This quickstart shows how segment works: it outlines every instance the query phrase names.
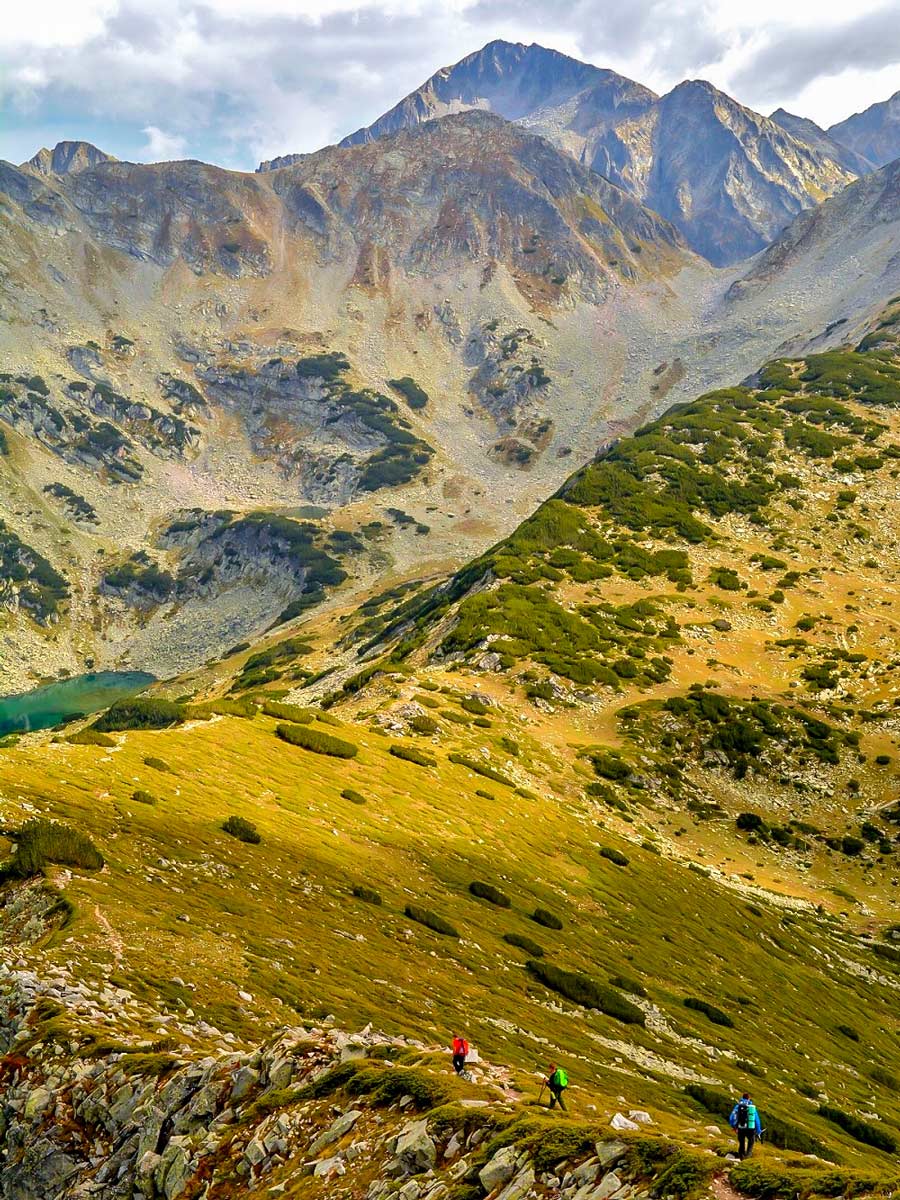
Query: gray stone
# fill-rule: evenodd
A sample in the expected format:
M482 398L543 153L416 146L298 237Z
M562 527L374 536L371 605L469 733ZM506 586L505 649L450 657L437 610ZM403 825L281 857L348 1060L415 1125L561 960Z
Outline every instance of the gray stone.
M505 1146L498 1150L479 1172L479 1180L485 1192L489 1193L502 1186L512 1179L516 1171L518 1152L514 1146Z
M427 1121L421 1120L405 1126L397 1140L395 1152L402 1173L406 1175L419 1174L434 1167L436 1159L436 1146L427 1131Z
M521 1200L531 1189L535 1181L535 1174L531 1165L524 1166L498 1195L497 1200Z
M361 1110L351 1110L337 1118L330 1128L318 1136L310 1146L309 1153L315 1156L330 1145L340 1140L352 1129L362 1114Z
M343 1160L338 1156L321 1160L315 1164L313 1171L314 1177L329 1177L334 1174L343 1175L347 1172Z
M595 1154L601 1168L606 1168L611 1166L622 1158L627 1150L626 1144L616 1140L596 1142L595 1147Z
M248 1066L243 1066L234 1074L231 1095L232 1101L239 1101L249 1093L259 1082L259 1073Z

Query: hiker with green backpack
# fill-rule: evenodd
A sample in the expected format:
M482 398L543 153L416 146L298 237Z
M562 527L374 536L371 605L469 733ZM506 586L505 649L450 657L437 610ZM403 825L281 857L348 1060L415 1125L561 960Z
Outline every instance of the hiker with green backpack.
M553 1062L549 1066L549 1072L545 1083L550 1093L550 1101L549 1106L551 1110L558 1104L563 1111L568 1111L564 1100L563 1093L568 1086L569 1081L566 1071Z

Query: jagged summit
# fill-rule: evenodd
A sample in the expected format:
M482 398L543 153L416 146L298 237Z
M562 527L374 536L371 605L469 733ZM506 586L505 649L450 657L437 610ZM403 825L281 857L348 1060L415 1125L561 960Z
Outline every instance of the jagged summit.
M900 157L900 91L896 91L888 100L873 104L862 112L855 114L829 128L827 132L830 136L861 154L877 166L882 166Z
M46 176L62 176L84 170L105 162L117 161L114 157L85 141L67 141L60 141L52 150L45 147L41 149L26 163L22 164L22 168L30 168Z
M371 125L360 129L343 140L340 145L359 144L423 121L470 108L486 109L510 120L527 122L543 113L543 125L556 120L562 128L566 122L561 110L577 123L578 99L587 90L597 88L608 91L610 105L624 104L627 110L653 101L654 93L610 70L604 70L536 44L527 45L496 40L452 66L443 68Z
M839 142L812 120L788 112L782 107L770 114L769 119L783 128L798 141L805 144L823 156L830 158L848 171L860 176L870 173L875 168L875 164L851 148Z

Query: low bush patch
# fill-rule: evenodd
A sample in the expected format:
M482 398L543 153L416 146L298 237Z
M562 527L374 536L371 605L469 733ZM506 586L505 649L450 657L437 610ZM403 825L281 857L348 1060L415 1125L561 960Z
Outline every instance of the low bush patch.
M431 911L409 903L405 909L405 915L410 919L425 926L435 932L444 936L459 938L459 934L455 927L443 918Z
M499 771L488 764L469 758L464 755L454 752L448 756L449 760L468 769L481 776L509 787L515 787L515 783Z
M35 818L28 821L17 831L8 831L7 835L15 844L12 857L0 867L0 878L25 879L41 874L48 864L66 865L87 870L100 870L104 865L104 859L88 836L65 824L42 818Z
M857 1141L893 1155L898 1153L898 1141L890 1132L858 1117L827 1105L820 1105L817 1114L841 1128Z
M233 815L228 817L222 825L223 831L240 841L251 844L259 844L262 840L261 836L253 823L237 815Z
M185 705L159 698L140 697L117 701L92 724L91 728L101 732L109 732L146 729L150 730L169 728L183 723L188 714Z
M703 1000L693 997L687 997L683 1002L685 1007L703 1014L714 1024L725 1027L733 1027L734 1023L731 1017L723 1011Z
M323 755L349 760L358 754L358 746L345 740L301 724L279 724L275 731L277 736L292 745Z
M115 740L107 734L100 732L93 728L89 727L76 732L68 736L64 739L68 744L83 745L87 745L111 747L117 744Z
M409 747L400 745L392 745L389 751L391 755L402 760L411 762L424 767L432 767L436 766L436 759L429 755L413 747Z
M600 856L621 867L625 867L629 864L629 860L625 854L615 848L603 846L600 850Z
M476 881L473 881L469 886L468 890L472 895L485 900L498 907L503 908L509 908L511 904L510 898L499 889L490 884Z
M533 958L541 958L546 954L543 948L525 935L514 933L507 933L503 935L503 939L506 943L523 950Z
M308 724L312 722L314 716L309 710L297 705L274 701L266 701L263 705L263 714L284 721L300 724Z
M132 801L154 807L157 803L157 797L145 790L141 789L137 789L132 794Z
M152 769L162 773L173 773L171 766L164 760L155 756L147 756L143 759L144 764Z
M366 804L366 797L354 789L350 788L346 788L341 791L341 796L354 804L362 806Z
M642 997L646 997L647 993L646 988L638 981L628 976L619 974L610 976L609 981L610 985L625 992Z
M530 915L532 920L543 927L555 930L560 930L564 927L562 920L552 913L545 909L538 907Z
M378 906L382 905L382 898L379 892L364 885L354 885L352 889L352 895L366 903Z
M552 964L530 959L525 965L531 975L549 989L582 1006L596 1009L626 1024L645 1025L645 1016L643 1011L614 989L599 984L584 974L562 970Z

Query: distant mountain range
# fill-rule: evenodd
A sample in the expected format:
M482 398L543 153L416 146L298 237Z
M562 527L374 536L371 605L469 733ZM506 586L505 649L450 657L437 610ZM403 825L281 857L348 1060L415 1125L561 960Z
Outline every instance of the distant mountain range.
M681 232L690 247L716 265L732 264L763 249L794 216L844 188L849 182L900 155L899 96L826 131L810 121L778 109L769 119L747 108L704 81L686 81L662 97L637 82L543 47L498 40L435 74L376 121L350 134L339 145L353 146L468 109L488 110L543 136L665 217ZM304 156L288 155L260 164L260 171L296 164Z
M876 166L882 166L900 157L900 90L886 101L874 104L861 113L852 115L844 121L831 126L828 132L830 136L863 156Z

